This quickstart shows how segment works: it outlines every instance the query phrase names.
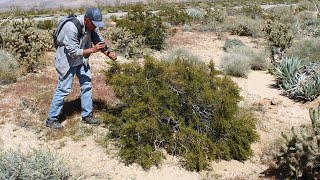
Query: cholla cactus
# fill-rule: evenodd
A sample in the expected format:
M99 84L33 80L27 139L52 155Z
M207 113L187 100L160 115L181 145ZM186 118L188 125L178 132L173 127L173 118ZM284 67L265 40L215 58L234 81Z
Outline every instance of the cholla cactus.
M26 73L35 71L39 64L39 58L43 50L50 48L50 44L48 44L48 39L52 38L43 38L39 32L35 31L34 26L33 28L34 22L30 20L21 19L23 21L15 21L11 22L9 26L3 29L1 33L3 37L4 47L6 49L14 55L18 61L22 71Z
M292 138L290 139L285 135L283 135L286 141L282 147L278 155L276 155L276 162L278 166L280 173L285 176L296 179L318 179L320 176L320 169L319 165L320 161L320 103L317 108L309 110L310 114L310 118L313 126L304 126L300 127L300 132L297 132L295 128L292 128Z
M284 51L292 45L293 36L289 33L289 28L291 27L287 24L282 24L284 23L268 20L267 20L262 30L263 31L264 31L268 40L272 43L271 46L279 49L280 60L284 52ZM273 62L275 62L275 58L274 58L276 54L274 51L272 51L273 55Z
M136 56L140 56L143 54L143 50L145 43L145 38L142 36L141 35L137 36L129 30L125 28L113 28L108 35L109 37L112 41L113 47L114 45L113 49L121 53L125 54L129 57Z

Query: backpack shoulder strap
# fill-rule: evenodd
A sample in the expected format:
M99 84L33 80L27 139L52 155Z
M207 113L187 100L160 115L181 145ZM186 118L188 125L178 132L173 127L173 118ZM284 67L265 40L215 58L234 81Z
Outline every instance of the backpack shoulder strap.
M74 17L75 18L72 18L71 22L75 25L78 31L78 39L79 41L82 34L82 27L79 20L78 19Z

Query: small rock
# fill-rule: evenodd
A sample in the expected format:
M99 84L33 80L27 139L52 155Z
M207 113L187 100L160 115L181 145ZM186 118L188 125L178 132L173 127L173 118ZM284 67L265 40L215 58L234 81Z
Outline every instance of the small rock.
M282 103L282 100L281 100L277 98L273 98L270 103L272 105L278 105Z

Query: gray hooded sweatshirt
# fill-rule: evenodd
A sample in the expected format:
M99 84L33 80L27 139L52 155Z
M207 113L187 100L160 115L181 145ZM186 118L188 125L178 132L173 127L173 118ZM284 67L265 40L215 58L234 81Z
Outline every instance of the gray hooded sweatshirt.
M99 32L98 28L94 31L85 28L84 21L84 15L82 15L77 17L82 27L82 34L80 37L80 43L78 37L78 30L76 26L70 21L65 24L62 28L57 39L59 45L56 51L55 62L55 67L61 79L65 76L71 67L80 65L84 62L88 62L89 56L83 56L83 49L87 49L92 47L92 43L96 44L100 42L105 42Z

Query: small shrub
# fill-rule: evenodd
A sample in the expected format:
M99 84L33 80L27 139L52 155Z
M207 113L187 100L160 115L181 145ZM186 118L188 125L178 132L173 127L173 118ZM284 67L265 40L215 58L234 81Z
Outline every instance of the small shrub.
M202 24L207 24L214 21L221 23L223 23L225 20L227 16L228 15L226 10L222 8L217 8L213 10L214 9L208 8L207 8L203 18L202 19Z
M192 31L192 27L188 24L184 24L183 27L183 31L186 32L191 32Z
M190 16L193 21L197 22L201 22L201 21L204 17L206 13L203 9L199 8L189 8L185 10L188 15Z
M320 178L320 169L319 165L320 161L319 153L320 149L319 150L320 142L319 143L320 135L320 104L317 108L311 109L309 111L311 121L311 125L303 125L297 130L292 126L291 137L286 136L288 135L282 134L285 142L274 157L277 166L276 168L277 174L283 175L283 179L287 178L294 179L316 179Z
M111 41L112 41L113 49L114 50L121 53L125 54L129 57L135 56L139 57L142 56L144 47L145 39L142 35L137 36L129 30L125 28L113 28L112 30L108 32L108 36Z
M36 27L39 29L49 30L54 28L55 26L56 28L57 23L52 20L41 20L43 21L38 21Z
M160 11L158 15L163 18L164 18L165 21L169 22L173 25L180 25L185 24L190 22L192 18L185 10L181 10L174 6L170 5L165 5L160 8Z
M269 68L269 64L267 53L266 51L257 52L250 48L243 45L240 45L236 46L232 47L234 48L229 49L228 54L222 59L221 66L222 70L227 74L228 74L241 77L246 77L250 69L257 70L265 70Z
M244 46L244 44L241 40L237 39L227 39L223 47L224 50L227 51L232 48L236 46Z
M250 18L241 16L230 22L228 22L224 25L228 27L226 28L231 31L231 34L242 36L262 37L263 37L263 33L261 30L262 25L262 21L260 20L254 20Z
M169 52L167 56L163 57L164 60L167 61L173 62L174 61L177 59L185 60L190 61L197 63L201 62L201 60L198 56L191 53L189 52L191 51L185 48L175 48Z
M320 46L320 38L304 38L304 39L297 41L295 41L291 47L287 50L286 55L290 57L296 57L302 60L304 64L308 63L309 62L320 62L320 50L319 52Z
M143 168L147 169L154 165L158 165L164 157L159 149L165 149L170 155L182 156L181 164L189 170L200 171L207 168L210 159L232 159L243 160L248 158L252 153L250 146L257 138L255 130L255 121L250 114L242 113L237 106L240 100L239 89L233 81L227 77L217 76L212 62L208 66L203 63L178 58L173 61L158 61L150 57L146 57L143 67L137 62L126 64L111 63L111 68L105 72L107 81L111 86L122 103L121 107L110 108L104 118L110 130L110 134L113 138L118 139L120 150L119 154L126 164L139 163Z
M11 83L16 81L18 68L18 63L16 59L9 53L5 51L1 50L0 51L0 84L4 84Z
M66 180L71 178L70 172L65 164L49 151L39 150L35 150L24 155L20 150L15 151L11 150L1 153L0 158L0 179L19 179L24 180L37 179L41 180L56 179Z
M249 70L250 72L251 66L250 57L246 54L248 53L241 53L241 47L238 46L230 50L230 52L228 53L222 58L220 66L221 70L225 73L231 75L239 77L247 77Z
M278 84L283 91L285 95L286 95L290 98L307 101L311 101L317 98L320 94L320 63L311 63L304 65L300 59L296 58L289 58L285 57L280 63L274 64L273 69L273 73L277 78Z
M219 28L219 24L217 22L213 21L207 24L202 24L199 26L195 28L199 31L206 32L214 32L218 30Z
M250 17L254 19L255 19L261 16L262 12L262 10L261 6L259 2L250 2L249 4L242 7L242 11L245 15Z
M160 50L163 48L167 34L166 33L166 29L161 18L155 15L150 12L145 10L143 5L139 4L132 6L127 15L121 19L117 20L116 19L117 27L125 28L129 30L135 34L137 36L144 36L145 38L145 43L150 46L150 48L158 50Z
M263 50L259 52L254 52L250 54L251 56L251 69L256 70L266 70L270 67L270 63L268 59L268 52Z

